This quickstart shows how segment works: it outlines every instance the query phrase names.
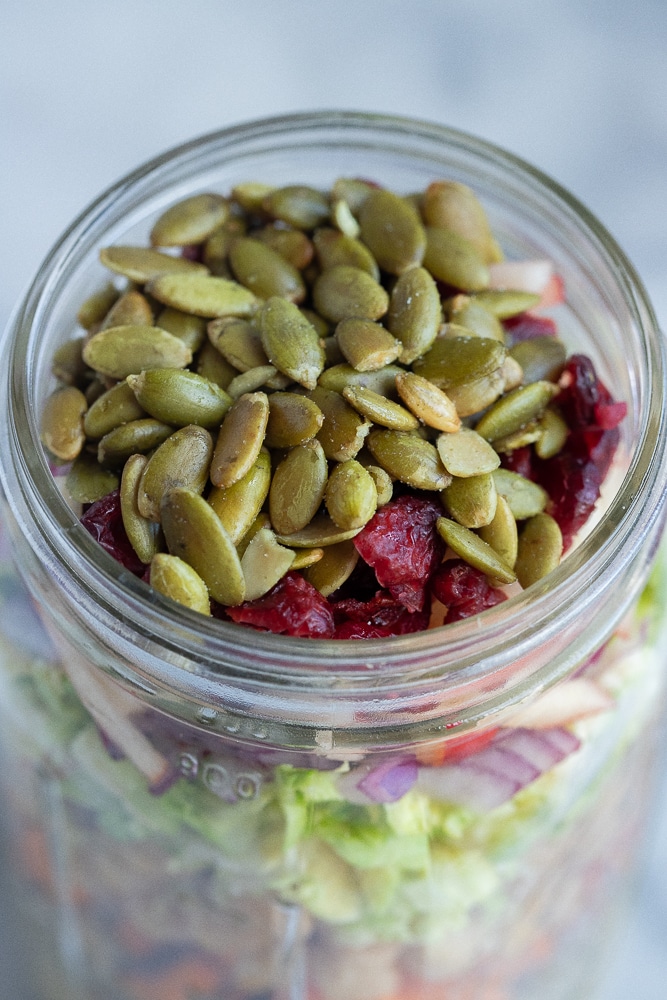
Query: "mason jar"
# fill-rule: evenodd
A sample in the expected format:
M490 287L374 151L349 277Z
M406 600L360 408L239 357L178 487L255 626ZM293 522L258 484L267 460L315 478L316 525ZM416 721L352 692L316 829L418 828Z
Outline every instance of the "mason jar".
M123 179L83 212L49 253L11 322L3 344L2 453L2 810L11 906L7 932L16 934L18 995L36 1000L466 1000L578 1000L591 995L635 872L652 793L663 697L663 598L659 553L667 484L664 348L650 304L632 266L602 225L570 195L527 163L474 137L420 121L356 113L292 115L228 128L164 154ZM39 416L54 382L51 365L57 347L75 336L79 305L107 281L98 250L113 244L145 244L155 218L179 198L253 181L274 185L304 183L327 190L338 177L364 177L408 195L443 177L474 188L508 259L551 261L567 292L553 312L568 350L588 354L613 397L628 404L618 449L595 513L565 559L546 577L478 616L410 635L364 640L316 640L278 635L204 617L161 596L103 551L79 523L40 444Z

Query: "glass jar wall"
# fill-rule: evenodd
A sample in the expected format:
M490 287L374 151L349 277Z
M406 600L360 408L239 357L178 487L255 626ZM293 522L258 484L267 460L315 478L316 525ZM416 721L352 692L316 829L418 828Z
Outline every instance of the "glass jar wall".
M563 1000L586 995L630 882L650 801L664 671L660 629L663 588L656 555L665 516L664 352L648 302L630 265L602 227L556 185L513 157L468 136L418 122L354 114L321 114L254 123L206 137L148 164L104 195L69 230L44 264L6 336L8 370L2 430L4 509L3 551L2 728L5 816L13 893L28 928L22 935L25 997L244 1000L527 1000L537 995ZM98 548L62 497L39 442L38 415L52 385L51 362L56 347L74 336L80 303L106 280L97 255L101 246L145 242L155 217L178 198L251 180L330 187L337 176L363 176L407 194L443 177L473 186L508 257L550 259L568 292L552 312L569 350L588 354L614 397L629 404L617 455L596 514L558 570L474 619L388 640L338 641L287 638L204 618L163 599Z

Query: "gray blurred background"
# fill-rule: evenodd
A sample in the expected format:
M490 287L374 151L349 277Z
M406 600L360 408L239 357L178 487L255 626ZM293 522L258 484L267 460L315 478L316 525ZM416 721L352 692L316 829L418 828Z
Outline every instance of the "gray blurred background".
M620 242L642 276L663 326L667 329L667 5L664 0L637 0L632 4L598 0L404 0L291 1L289 5L261 0L233 4L220 0L117 0L113 3L78 0L4 0L0 26L0 327L59 231L102 189L144 160L195 135L248 119L293 111L336 108L389 112L419 117L473 132L536 164L584 201ZM667 787L664 783L630 925L620 942L600 1000L662 1000L667 994ZM0 1000L25 1000L11 991L10 934L0 923Z

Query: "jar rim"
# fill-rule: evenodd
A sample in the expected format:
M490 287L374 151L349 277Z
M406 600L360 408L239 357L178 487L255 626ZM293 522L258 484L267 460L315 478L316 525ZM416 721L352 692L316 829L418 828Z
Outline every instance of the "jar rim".
M216 131L175 147L137 168L108 189L79 215L48 255L8 329L12 362L7 397L18 419L2 429L4 452L13 454L13 472L0 472L8 501L14 509L17 489L42 523L32 532L31 544L49 548L54 558L69 567L90 597L111 616L137 615L133 627L148 641L159 634L173 661L164 682L189 697L205 699L221 675L261 687L316 693L343 687L348 692L393 689L455 677L463 684L488 680L514 659L515 664L534 651L538 632L542 642L554 642L611 587L626 587L628 604L644 582L640 573L628 585L627 574L637 551L650 546L663 512L667 473L664 398L665 370L664 347L647 294L628 259L601 223L570 193L530 164L485 140L437 124L395 116L345 111L319 111L265 118ZM29 366L48 304L57 293L83 241L88 246L108 213L115 217L132 192L163 172L177 175L205 153L225 149L230 157L257 139L312 145L326 133L336 142L355 141L370 134L398 144L418 140L434 148L462 150L507 175L518 177L576 225L607 262L641 336L643 401L637 444L623 481L602 517L587 536L547 578L487 612L477 618L406 636L367 640L312 640L255 631L230 623L213 621L168 602L131 576L89 537L55 486L40 446ZM559 656L537 672L547 684L573 666L574 653L559 639ZM502 698L520 699L526 686L504 682ZM196 671L181 669L184 657L197 664Z

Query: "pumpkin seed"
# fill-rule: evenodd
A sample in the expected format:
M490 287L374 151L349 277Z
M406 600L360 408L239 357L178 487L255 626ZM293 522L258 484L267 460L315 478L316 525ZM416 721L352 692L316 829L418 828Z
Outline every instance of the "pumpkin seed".
M318 514L305 528L291 534L283 535L277 533L277 540L286 546L299 549L304 548L309 549L315 547L327 548L331 546L350 539L357 535L361 528L344 530L335 525L329 516L324 514Z
M493 444L494 449L500 454L507 454L517 449L522 448L537 442L540 438L542 433L539 421L533 421L516 431L510 434L495 440Z
M472 297L460 294L450 300L448 306L448 315L452 322L463 326L477 336L491 338L505 344L505 332L501 323L495 315L485 307L478 297Z
M433 344L440 328L442 320L442 312L439 292L435 282L427 270L422 267L415 267L400 275L392 290L387 321L388 330L403 344L400 359L403 364L410 364L429 350Z
M508 289L489 289L476 293L475 299L501 320L510 318L534 307L540 301L540 296L534 293Z
M131 289L119 297L113 304L100 325L101 330L117 326L136 325L153 326L153 314L152 309L146 297L136 290Z
M305 549L297 550L294 554L294 559L290 568L292 571L304 569L311 566L323 558L325 550L321 548L314 548L310 549Z
M210 599L207 586L196 571L179 557L165 553L158 553L151 560L149 581L152 588L172 600L194 611L210 616Z
M112 246L101 250L99 256L101 263L113 272L120 274L139 284L144 284L165 273L193 274L197 273L206 274L207 270L205 265L191 261L183 257L172 256L150 248L131 246Z
M524 381L528 383L543 380L554 382L558 380L566 362L567 352L564 343L555 337L551 336L542 336L519 342L511 347L509 353L522 367L524 374Z
M519 474L506 469L498 468L493 473L497 491L507 500L512 513L516 520L524 520L544 511L549 498L547 493L540 485L529 480Z
M362 463L373 480L376 490L376 505L378 509L388 503L392 499L393 493L393 481L390 475L384 469L377 465L370 463L366 463L362 461Z
M155 419L146 417L133 420L115 427L102 437L98 444L97 456L100 464L106 467L114 467L123 464L133 453L145 453L162 444L174 431L173 427Z
M305 269L312 262L315 251L313 243L303 231L286 229L272 225L268 225L254 233L255 237L282 256L290 265L298 271Z
M317 435L317 440L322 444L327 460L344 461L355 457L363 445L371 426L339 393L318 386L309 393L309 397L324 415L323 424Z
M265 200L275 189L275 186L268 185L263 183L251 181L238 184L232 188L232 197L247 213L257 213L261 211Z
M207 332L209 340L228 362L240 373L269 363L261 341L261 335L258 327L253 323L247 320L230 317L225 317L210 321L207 326Z
M401 352L402 344L380 324L369 320L350 318L338 323L335 333L336 340L345 359L358 371L375 371L396 360Z
M356 215L359 211L368 194L373 190L373 185L366 181L356 178L339 177L333 184L331 193L334 199L344 199L348 204L352 212Z
M484 541L473 531L448 518L442 517L436 521L436 529L445 542L457 556L463 559L470 565L484 573L489 579L505 584L513 583L516 579L516 574L494 550L491 546Z
M150 240L152 245L167 247L199 244L209 237L217 228L225 223L229 214L229 203L221 196L216 194L202 193L187 198L171 206L156 221L151 231Z
M327 196L317 189L304 185L290 185L275 189L265 196L262 202L263 209L275 218L282 220L297 229L311 230L323 222L329 217L329 202Z
M329 228L320 228L313 234L313 243L321 269L326 270L341 265L354 267L368 273L374 280L379 281L380 277L380 269L369 248L359 240L351 235Z
M423 260L424 267L430 272L433 277L455 288L467 291L479 291L487 287L490 279L488 267L477 249L467 240L452 230L432 227L426 227L426 248Z
M228 394L234 401L242 395L251 393L264 388L274 388L283 389L291 384L291 379L280 372L272 365L267 364L244 372L236 376L230 383L227 389Z
M212 275L229 279L233 278L229 264L229 253L234 242L240 234L233 230L228 224L215 230L203 244L202 260Z
M328 470L327 462L322 445L314 439L290 450L287 456L277 467L274 472L269 492L269 512L272 524L276 532L281 535L289 535L299 531L308 525L318 510L324 497L327 484Z
M184 342L190 349L194 355L201 347L206 337L206 322L203 318L168 307L161 311L156 321L156 325L164 329Z
M290 392L274 392L269 397L269 414L265 439L266 445L271 448L291 448L304 443L316 436L323 424L324 414L312 399Z
M183 487L195 493L202 493L208 480L208 472L213 450L213 443L209 432L195 425L188 425L176 431L160 445L148 460L142 474L137 493L137 507L142 516L157 522L160 517L160 506L163 496L170 490L177 487Z
M102 468L99 464L95 455L82 451L73 462L66 478L66 491L73 502L84 504L92 504L117 488L119 484L119 477L115 472Z
M518 533L516 521L506 500L502 495L498 494L495 515L489 524L480 527L478 533L480 538L492 547L507 566L514 569L518 550Z
M462 478L454 478L450 484L442 492L441 499L449 515L458 523L470 529L480 528L491 523L496 513L497 495L494 481L490 473Z
M219 432L211 464L210 477L213 484L219 487L228 487L243 477L256 462L263 443L269 411L268 397L262 392L255 392L240 397L232 406L225 416Z
M78 456L85 442L84 418L88 405L85 395L77 388L72 385L54 391L48 398L41 418L41 441L51 454L65 462L71 461Z
M556 386L546 381L538 381L515 389L505 395L488 409L476 424L476 431L490 443L516 432L540 416L558 390Z
M241 559L252 539L262 528L271 528L270 521L268 514L264 512L260 512L251 524L236 546L239 557Z
M148 413L157 419L178 427L194 424L210 429L218 425L232 404L232 398L216 384L189 370L171 369L154 369L135 375L129 375L126 380L140 405Z
M329 546L322 550L322 558L310 566L304 573L305 578L326 598L341 587L351 575L359 559L359 554L352 540L347 540Z
M237 280L260 298L267 299L273 296L278 296L292 302L301 302L305 298L306 290L301 274L282 255L260 240L249 237L243 237L236 240L230 250L229 258L232 270Z
M446 393L424 378L411 372L403 372L396 376L395 384L399 395L410 411L427 426L447 432L455 432L460 428L461 422L453 402Z
M345 363L335 365L324 370L318 380L319 387L340 393L348 386L357 386L368 388L381 395L391 398L396 397L396 377L404 372L404 368L394 365L388 365L374 371L359 372L350 365Z
M331 208L331 220L339 230L349 237L356 238L360 235L360 226L357 220L353 214L346 200L342 198L338 198L333 201Z
M204 273L190 273L186 274L162 274L148 283L147 289L152 296L165 305L205 318L215 318L221 316L230 316L245 317L252 316L257 310L260 302L251 291L233 280Z
M367 446L377 463L393 478L419 489L442 491L451 482L451 478L446 471L440 460L437 450L432 444L413 433L393 430L373 430L368 435Z
M73 385L78 382L87 370L82 357L82 351L85 341L83 337L77 337L64 343L57 348L53 355L51 369L54 377L68 385Z
M249 542L241 559L241 564L245 580L245 600L255 600L265 595L290 569L294 561L295 553L277 541L275 534L271 529L265 527L260 529Z
M368 246L381 269L391 274L399 275L410 268L421 265L426 245L425 232L418 215L413 208L405 199L386 189L372 189L364 200L359 211L359 222L361 230L361 239Z
M88 330L102 322L120 294L113 284L109 283L86 298L79 308L77 314L77 321L84 330Z
M517 557L515 565L516 574L520 584L525 588L543 578L559 565L562 554L563 544L561 531L556 521L547 513L540 513L528 519L519 536Z
M461 419L477 414L492 404L501 396L505 389L505 381L502 368L470 383L459 385L448 386L447 393L454 404Z
M247 473L229 487L213 487L208 496L208 502L220 519L231 539L236 545L244 537L259 514L268 495L271 481L271 462L269 452L263 448Z
M348 318L380 319L387 311L389 298L385 289L366 272L358 268L345 265L337 265L326 270L317 278L312 293L315 307L320 314L332 322L336 323Z
M465 427L461 427L457 432L441 434L437 439L436 446L442 462L447 471L453 476L460 478L483 475L493 472L500 464L500 457L489 443L473 430Z
M159 327L128 325L105 329L94 335L83 347L83 359L93 370L120 381L131 374L137 374L144 370L155 368L183 368L192 362L192 352L181 340Z
M160 548L161 531L159 523L142 516L138 505L139 485L148 461L145 455L133 454L127 460L123 469L120 486L120 502L122 522L127 536L134 551L142 563L149 564Z
M503 255L492 233L485 210L475 194L467 185L453 181L435 181L430 184L424 193L421 204L423 217L427 225L444 229L454 231L474 246L487 264L503 260Z
M362 527L371 519L377 509L377 492L373 478L360 463L353 459L334 466L328 480L324 498L327 511L336 525L344 530Z
M367 388L359 386L347 386L342 393L343 397L360 413L374 423L391 429L405 431L416 430L419 426L419 420L408 410L399 404Z
M500 372L503 378L504 392L508 392L522 385L524 381L524 372L520 365L512 356L507 354L501 366Z
M214 511L200 495L184 488L177 488L166 492L161 505L161 521L169 552L180 557L197 572L206 585L213 599L225 606L235 606L241 604L245 597L245 582L239 557L234 545Z
M324 367L324 352L316 330L295 305L277 297L271 297L263 306L257 318L263 347L269 360L280 372L309 389L315 388L318 378Z
M569 434L569 429L567 424L560 414L553 408L547 407L540 420L540 434L535 445L535 451L540 459L550 459L561 451Z
M206 341L198 352L195 362L195 370L198 374L224 389L226 389L238 372L218 351L210 341Z
M432 382L449 393L450 389L470 384L498 371L504 360L506 352L504 346L494 339L462 335L457 335L450 337L438 337L429 351L421 358L414 362L413 371Z

